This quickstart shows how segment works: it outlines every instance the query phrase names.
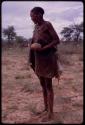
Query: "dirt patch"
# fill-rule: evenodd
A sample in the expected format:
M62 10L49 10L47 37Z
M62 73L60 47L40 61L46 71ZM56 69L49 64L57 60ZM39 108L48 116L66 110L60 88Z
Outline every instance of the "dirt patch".
M66 62L65 59L65 54L64 56L64 60L63 69L64 69L59 85L57 79L53 78L54 101L54 120L52 121L47 121L42 122L42 119L48 114L44 113L46 114L37 115L37 112L43 110L44 106L43 102L42 89L40 85L39 81L37 77L29 66L28 63L28 50L29 49L25 48L23 50L15 48L16 49L7 49L2 51L2 122L5 123L52 123L56 124L57 123L63 123L69 124L67 123L73 124L77 123L79 124L83 122L83 63L81 57L82 59L82 53L74 53L69 52L66 57L67 58L68 58ZM69 60L69 53L70 55L70 63ZM63 59L62 62L63 64Z

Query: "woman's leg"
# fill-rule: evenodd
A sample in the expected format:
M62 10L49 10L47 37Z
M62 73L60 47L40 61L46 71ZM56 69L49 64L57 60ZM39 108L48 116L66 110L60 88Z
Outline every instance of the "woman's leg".
M48 116L49 118L53 118L53 107L54 95L52 85L52 79L50 78L45 78L45 81L47 86L47 90L48 104Z
M47 89L45 81L46 80L42 77L38 78L40 79L40 83L42 87L44 100L45 110L46 112L48 109L47 96Z

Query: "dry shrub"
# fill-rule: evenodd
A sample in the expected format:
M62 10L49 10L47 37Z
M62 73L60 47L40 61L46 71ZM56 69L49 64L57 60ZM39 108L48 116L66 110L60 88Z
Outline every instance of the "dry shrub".
M32 104L34 103L30 104L29 105L29 109L32 113L36 115L37 114L36 105L37 104Z
M73 63L71 59L68 55L64 55L64 54L60 56L59 59L62 65L64 64L65 65L72 65Z
M35 82L36 83L30 82L26 82L23 84L22 85L21 91L26 92L30 92L31 93L36 91L37 92L41 91L41 88L39 83Z
M18 75L14 78L19 79L24 79L24 76Z
M83 59L83 44L82 43L76 46L75 44L71 43L67 44L69 43L61 43L58 47L59 58L61 63L67 65L72 65L73 64L73 60L71 58L73 54L78 54L79 56L79 61L82 61Z
M81 43L76 46L75 44L71 43L62 43L58 46L58 50L60 54L69 54L67 55L76 54L82 54L83 52L83 44Z
M15 78L16 79L23 79L32 78L32 75L30 74L23 74L25 75L18 74L20 75L16 75Z
M27 84L23 86L21 90L21 91L26 92L34 92L34 90L33 86L29 85L31 84Z
M83 61L83 55L79 55L79 61Z

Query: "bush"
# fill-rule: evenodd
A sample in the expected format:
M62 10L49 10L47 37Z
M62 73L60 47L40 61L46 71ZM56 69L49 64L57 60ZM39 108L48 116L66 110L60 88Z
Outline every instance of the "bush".
M83 46L82 42L76 46L74 43L62 43L58 46L58 50L61 55L63 54L67 54L65 55L69 54L67 55L72 54L70 55L75 54L82 54L83 52Z

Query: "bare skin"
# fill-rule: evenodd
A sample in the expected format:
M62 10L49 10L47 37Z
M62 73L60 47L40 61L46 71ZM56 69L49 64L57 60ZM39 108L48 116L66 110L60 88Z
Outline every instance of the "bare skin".
M39 13L40 14L36 14L31 12L30 14L31 18L34 23L35 24L42 25L44 22L43 16ZM56 37L54 37L53 41L47 45L42 48L38 48L37 51L43 51L54 46L59 43L59 39L56 34ZM55 32L52 26L50 24L48 28L48 29L51 35L54 36Z
M44 111L48 111L47 96L47 87L45 83L45 79L42 77L40 77L40 83L42 87L43 92L44 102L45 107Z
M50 78L46 78L40 77L40 81L42 88L43 92L44 102L45 107L44 111L48 111L48 119L52 119L53 117L53 107L54 95L52 85L52 79Z
M52 85L52 80L53 79L49 78L40 77L40 83L42 87L43 92L44 102L45 107L44 111L48 111L48 117L50 120L53 116L53 105L54 95ZM32 20L35 24L42 25L42 24L44 21L43 16L40 14L37 15L33 13L30 14ZM44 47L36 50L39 51L43 51L48 48L52 47L56 44L56 40L53 41L53 42L48 45L47 45Z
M52 78L48 78L40 77L39 80L40 78L40 83L42 87L44 100L44 103L45 109L43 110L48 112L48 118L51 119L53 118L53 107L54 95L52 85ZM52 42L45 46L41 48L37 49L37 51L43 51L54 46L59 43L59 39L56 34L52 26L52 25L49 24L48 29L51 35L52 37L53 35L53 39L54 38ZM43 15L40 13L37 14L32 12L30 14L31 18L34 23L34 24L38 24L39 26L43 24L44 22Z
M47 91L48 105L48 117L49 119L53 118L53 107L54 95L52 85L52 79L50 78L45 78L45 82L47 85Z

